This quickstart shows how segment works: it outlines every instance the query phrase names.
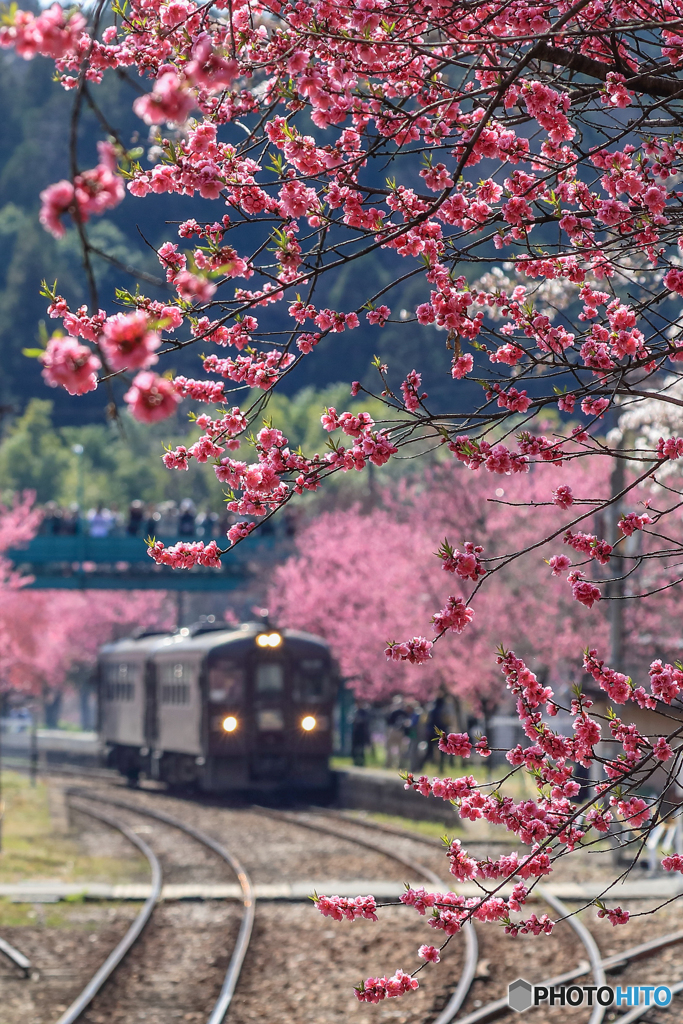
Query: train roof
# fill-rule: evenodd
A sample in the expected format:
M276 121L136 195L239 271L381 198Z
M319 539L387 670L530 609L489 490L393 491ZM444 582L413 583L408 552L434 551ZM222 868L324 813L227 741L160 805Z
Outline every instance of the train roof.
M149 636L138 639L126 638L104 645L100 650L100 655L129 655L140 654L150 656L167 652L208 654L212 651L253 641L256 636L265 632L278 632L287 640L313 645L328 651L328 645L323 638L303 631L288 629L276 629L261 622L248 622L237 626L227 626L223 629L211 629L193 636L189 629L182 629L172 634Z
M162 642L168 638L170 634L166 633L156 633L145 636L137 637L127 637L112 641L101 646L99 651L99 655L118 655L149 654Z
M222 631L214 630L194 636L181 632L171 637L164 638L155 649L154 654L170 650L186 653L200 653L204 655L216 650L242 644L246 641L250 644L258 634L270 632L279 632L287 641L296 641L317 646L327 651L329 646L322 638L302 631L287 629L276 629L261 622L247 622L235 627L227 627Z

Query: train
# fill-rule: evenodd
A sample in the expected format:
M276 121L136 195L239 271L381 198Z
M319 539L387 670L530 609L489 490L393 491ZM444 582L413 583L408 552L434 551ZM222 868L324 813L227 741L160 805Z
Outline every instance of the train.
M232 627L205 621L170 634L148 633L107 643L100 649L97 668L98 698L98 729L108 767L116 769L134 785L143 775L166 783L171 787L210 793L253 790L296 789L329 792L332 778L329 765L333 741L333 713L339 677L327 643L321 638L301 631L274 628L266 622L248 622Z

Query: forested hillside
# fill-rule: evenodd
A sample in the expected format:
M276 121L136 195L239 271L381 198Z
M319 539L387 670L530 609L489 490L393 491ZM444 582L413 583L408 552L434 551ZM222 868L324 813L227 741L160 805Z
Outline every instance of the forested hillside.
M67 126L72 97L52 81L49 62L40 59L27 62L4 51L0 53L0 92L3 104L3 131L0 137L0 242L4 254L0 266L0 358L3 367L0 400L9 419L22 413L31 397L53 400L53 421L59 425L104 421L103 392L72 398L61 391L47 392L37 362L22 355L22 350L40 344L41 329L51 331L55 325L46 319L44 299L39 295L41 280L58 281L59 290L71 303L86 302L80 256L73 228L57 242L38 223L39 192L49 184L68 175ZM445 406L451 389L443 381L450 362L445 333L414 324L410 332L389 324L380 331L368 327L362 318L360 328L343 336L331 335L317 348L315 356L302 362L288 391L308 386L322 388L341 379L357 378L375 389L379 382L370 362L375 354L388 363L396 385L416 363L432 369L425 374L425 387L433 401ZM163 278L153 247L170 234L166 221L177 221L191 215L201 219L201 201L172 196L150 196L144 204L128 193L124 202L107 216L91 221L88 228L96 246L123 264L133 265L158 278ZM333 309L351 305L394 278L396 255L381 251L362 262L350 263L327 289L325 300ZM132 112L131 105L137 93L137 83L110 73L107 77L105 115L128 145L142 144L149 150L148 129ZM134 289L136 281L122 269L100 260L97 267L102 303L111 309L116 285ZM413 278L391 294L392 316L398 320L403 309L412 311L426 297ZM86 107L82 125L79 155L83 168L96 164L94 115ZM175 370L196 373L198 354L193 351L176 360ZM284 308L275 311L284 328L292 326ZM207 220L217 216L215 203L205 202ZM146 294L164 294L144 282Z

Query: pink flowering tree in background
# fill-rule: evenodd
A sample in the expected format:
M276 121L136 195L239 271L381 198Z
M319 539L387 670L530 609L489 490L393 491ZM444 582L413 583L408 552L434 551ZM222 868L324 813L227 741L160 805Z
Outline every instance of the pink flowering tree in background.
M490 554L506 551L506 538L513 535L526 546L562 526L563 505L569 494L592 486L594 494L610 490L603 463L595 459L590 463L576 463L564 469L555 501L542 503L557 470L537 468L528 476L502 481L441 465L383 494L380 507L364 513L359 508L316 515L297 535L295 555L274 571L267 603L282 623L323 635L330 643L342 672L360 700L385 700L396 692L427 700L443 685L476 708L482 699L498 704L506 689L490 653L499 645L515 645L542 678L560 686L578 682L584 673L581 653L588 645L609 646L611 625L602 605L594 611L574 598L564 579L566 554L556 555L553 543L541 548L533 561L514 560L496 575L495 586L480 591L477 615L467 624L467 643L450 645L418 667L383 656L383 639L410 635L456 584L464 598L469 584L485 573L476 542L485 543ZM646 671L653 654L664 653L674 661L680 648L676 589L668 587L673 571L658 561L638 573L638 582L659 591L648 600L628 603L623 624L624 656L630 672ZM572 531L562 537L566 553L592 545L582 534ZM594 558L589 574L600 583L606 569ZM474 551L455 554L461 536L470 537ZM538 500L535 516L528 516L528 501Z
M5 552L18 549L36 534L43 512L33 507L33 494L26 494L11 507L0 506L0 692L12 690L43 701L45 705L52 703L76 677L91 672L95 664L99 645L115 637L128 634L135 629L154 626L173 627L174 615L163 591L139 592L56 590L33 590L28 587L32 579L15 571Z
M466 623L467 643L451 644L419 666L385 657L383 640L409 635L419 629L455 586L461 596L485 571L476 547L484 541L489 552L503 551L510 534L526 543L562 524L562 510L552 503L539 507L537 516L529 517L525 501L545 495L549 475L540 470L525 478L510 478L503 489L488 477L441 465L383 494L379 507L365 514L358 508L319 514L296 536L297 553L274 572L267 603L280 622L325 636L359 700L385 700L397 692L427 700L442 686L478 707L482 697L497 704L505 690L490 652L513 641L544 677L552 670L557 680L579 677L580 652L590 639L608 641L608 624L577 602L546 560L551 558L551 546L522 571L518 560L498 575L495 586L481 591L476 617ZM588 483L587 466L574 465L561 478L575 486ZM463 552L453 573L454 558L445 549L463 547L462 537L471 538L472 552Z
M14 688L40 698L47 718L50 705L59 705L66 688L88 687L97 658L98 649L103 643L142 628L157 626L173 628L175 617L164 592L49 590L22 589L0 619L0 630L14 636L14 645L5 680Z
M0 505L0 624L0 688L5 689L10 685L14 685L12 678L23 640L21 630L14 627L12 619L24 596L23 589L31 580L14 570L11 561L5 556L7 551L29 541L38 529L41 517L40 511L33 509L33 494L26 494L16 499L13 507Z
M59 323L41 358L47 383L80 395L106 383L107 401L125 381L124 401L143 423L168 417L182 399L198 403L197 441L163 456L168 469L182 472L194 458L226 485L230 510L245 518L230 528L227 544L150 545L154 560L181 568L216 563L266 518L331 476L440 451L468 472L517 490L532 537L511 517L494 538L465 535L450 519L440 559L453 583L406 636L387 637L391 664L427 665L493 634L501 606L486 596L519 563L516 599L529 581L551 594L553 572L581 616L585 672L615 710L603 714L581 690L565 705L510 648L499 651L501 678L515 698L529 746L508 752L513 771L533 771L539 794L521 804L469 777L408 783L453 801L462 818L484 818L518 836L522 851L494 862L476 860L454 841L447 852L454 877L480 881L481 897L408 893L405 899L449 937L468 919L503 922L508 932L550 930L553 922L524 916L529 889L562 857L606 836L617 845L634 833L639 843L680 809L678 728L683 670L656 651L651 665L631 680L623 671L624 608L681 584L680 488L669 468L683 457L683 429L657 429L663 407L678 413L683 283L680 193L683 38L678 0L540 2L484 0L341 0L220 0L209 7L190 0L135 0L123 9L98 0L86 15L54 6L38 14L11 9L0 32L0 43L28 59L39 53L54 60L60 84L74 93L69 176L43 192L42 223L59 237L69 216L81 241L90 305L72 310L56 288L45 287L49 316ZM320 410L331 443L324 455L295 452L278 429L261 425L272 389L314 355L320 340L358 328L362 320L373 330L430 328L451 353L452 402L443 410L430 405L419 364L401 382L377 359L377 395L387 410L379 423L366 411ZM131 205L160 192L214 202L215 216L187 217L156 252L170 289L165 300L121 289L116 311L100 309L93 265L108 257L88 239L89 220L123 200ZM116 70L144 90L132 104L155 144L144 162L99 110L99 84ZM352 261L382 259L388 283L354 296L352 308L329 308L327 283ZM77 126L85 101L96 111L104 134L95 168L80 167ZM359 987L359 998L373 1002L414 989L418 979L402 971ZM202 355L200 376L166 376L162 361L193 344ZM319 900L320 909L336 917L375 916L371 904ZM523 598L515 650L526 649L533 602ZM602 474L586 471L573 490L567 468L590 459L607 467ZM413 578L432 579L421 529ZM455 734L440 740L446 752L469 755L469 738ZM643 404L650 430L617 424ZM585 768L594 774L586 796L574 803ZM419 299L401 310L407 280ZM396 628L408 624L398 595ZM668 857L665 868L682 871L681 857ZM617 924L629 915L599 906ZM513 895L500 895L504 880L514 880ZM234 454L253 429L253 447ZM570 727L553 728L560 710Z

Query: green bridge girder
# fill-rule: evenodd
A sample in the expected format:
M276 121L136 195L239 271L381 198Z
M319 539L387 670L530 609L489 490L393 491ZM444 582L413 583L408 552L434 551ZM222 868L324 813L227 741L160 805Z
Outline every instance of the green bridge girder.
M276 545L275 536L257 535L237 546L235 550L224 557L221 568L199 567L185 570L156 565L148 555L144 538L128 535L97 538L86 534L64 535L39 534L21 548L6 552L16 569L33 577L30 587L44 589L100 589L204 591L224 591L234 589L246 582L265 559L271 556ZM191 541L199 538L160 538L169 546L179 541Z

